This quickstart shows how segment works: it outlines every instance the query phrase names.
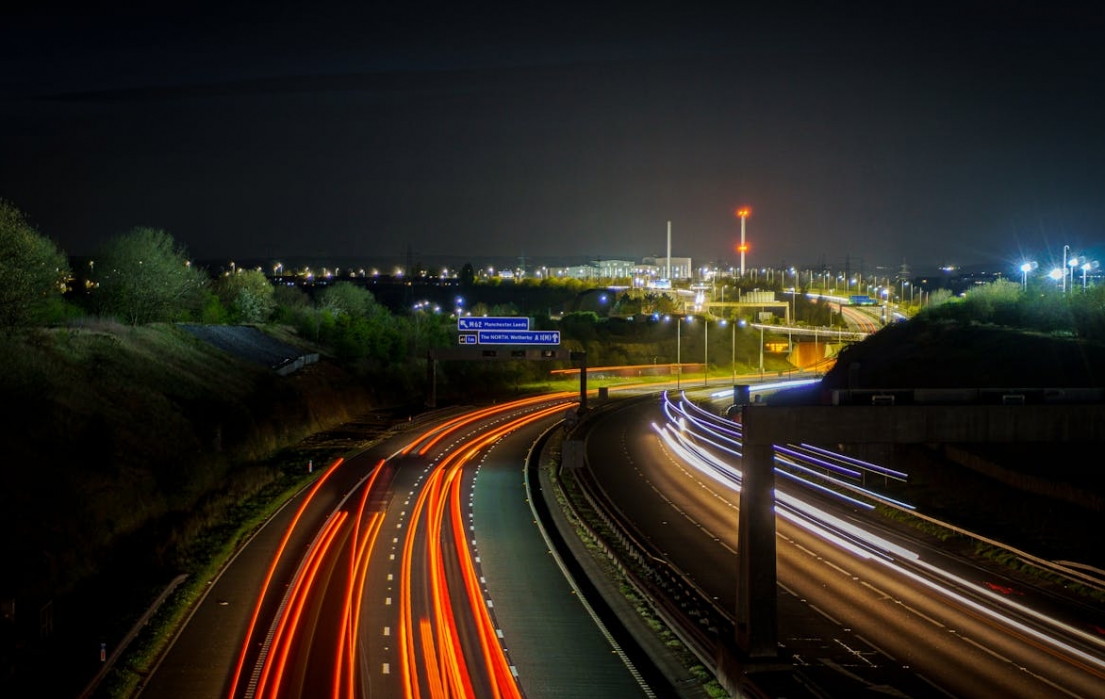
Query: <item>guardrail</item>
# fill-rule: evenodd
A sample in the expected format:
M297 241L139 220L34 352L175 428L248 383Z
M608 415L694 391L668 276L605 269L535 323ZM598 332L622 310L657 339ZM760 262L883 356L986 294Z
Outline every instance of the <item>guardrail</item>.
M612 504L586 470L576 474L580 492L609 534L602 536L584 518L580 520L606 556L649 603L664 622L711 672L717 673L718 649L722 639L734 637L736 621L713 601L710 596L688 580L687 575L655 549L625 526L619 516L612 514Z
M714 674L718 672L719 652L724 641L735 636L735 619L733 614L717 605L712 597L692 582L689 577L628 523L617 506L593 477L584 457L582 466L570 470L584 503L577 503L565 498L577 519L607 558L643 598L647 599L655 612L689 650ZM615 404L608 404L597 410L589 412L584 420L575 426L571 433L579 434L585 431L589 420ZM586 516L584 505L593 515Z

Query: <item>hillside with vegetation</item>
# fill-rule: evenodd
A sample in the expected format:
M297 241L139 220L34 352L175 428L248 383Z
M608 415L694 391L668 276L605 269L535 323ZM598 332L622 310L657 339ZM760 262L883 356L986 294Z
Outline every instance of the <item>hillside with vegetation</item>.
M89 633L116 640L164 585L180 572L195 573L212 553L213 539L229 544L231 533L218 533L225 523L243 517L234 510L293 489L306 469L277 455L314 433L374 408L376 398L350 382L347 372L324 360L288 378L213 347L173 324L125 326L107 321L5 337L0 346L5 371L0 377L0 394L8 407L0 447L7 458L0 498L0 544L5 560L0 589L15 611L6 621L3 661L15 687L25 677L58 681L68 671L57 667L57 658L67 658L65 669L83 668L85 682L94 670ZM49 633L37 639L41 624Z
M841 351L836 365L823 382L824 388L1075 387L1105 387L1105 287L1092 287L1062 294L1050 280L1038 280L1026 287L1011 281L1000 280L973 288L961 297L939 295L907 323L891 324L863 342Z
M866 340L843 349L820 386L825 389L989 388L1105 387L1105 342L1064 334L1051 334L1023 328L1006 327L942 317L937 314L923 313L908 322L888 326Z

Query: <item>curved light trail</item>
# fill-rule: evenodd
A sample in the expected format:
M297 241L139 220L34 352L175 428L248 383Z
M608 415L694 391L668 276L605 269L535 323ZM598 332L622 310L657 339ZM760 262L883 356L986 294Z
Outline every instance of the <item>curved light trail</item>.
M507 434L533 422L560 415L575 394L565 393L530 398L472 411L414 435L401 450L371 467L348 492L335 496L325 485L343 464L340 459L328 468L305 496L268 569L239 657L228 695L230 699L272 699L290 697L352 698L379 695L366 688L362 658L372 651L360 630L372 561L391 560L387 548L400 541L398 561L399 597L394 613L396 648L377 648L376 652L394 655L400 676L396 686L403 699L440 699L481 696L497 699L521 699L522 693L494 623L469 540L464 495L482 454ZM287 546L303 515L315 500L327 497L338 500L305 553ZM389 515L385 504L391 500L392 480L399 469L426 468L417 481L410 511ZM389 517L398 517L396 538L381 536ZM291 564L292 575L282 578L275 572Z
M879 503L909 511L914 507L857 484L867 474L895 480L906 480L908 474L809 445L776 445L775 473L803 490L776 490L776 515L855 557L878 563L913 584L927 589L956 607L988 623L1011 638L1016 638L1077 670L1101 681L1105 696L1105 638L1095 629L1078 625L1021 602L991 586L981 585L925 559L923 554L878 535L875 530L837 516L814 503L811 494L835 499L854 508L869 510ZM741 457L741 426L712 414L684 399L673 400L665 394L662 408L667 423L652 426L669 451L689 467L739 494L741 481L741 470L733 465L733 457ZM1051 680L1038 676L1038 680L1069 696L1085 696L1062 689Z

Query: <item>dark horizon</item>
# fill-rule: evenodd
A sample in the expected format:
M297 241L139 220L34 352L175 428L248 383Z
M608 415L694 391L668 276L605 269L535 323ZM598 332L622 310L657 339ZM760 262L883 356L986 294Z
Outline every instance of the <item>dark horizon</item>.
M1073 254L1105 259L1105 129L1105 34L1096 5L1084 2L849 3L842 7L792 0L765 7L697 2L668 9L634 5L424 5L385 8L343 3L128 8L79 5L0 10L0 130L5 136L0 195L22 210L37 229L73 256L93 255L105 239L141 225L165 229L198 259L407 259L488 258L585 259L663 256L667 222L672 222L673 255L705 261L733 259L741 228L734 210L747 205L748 266L821 265L840 270L851 259L873 266L993 265L1014 271L1025 256L1051 265L1067 246Z
M231 269L260 269L270 276L280 276L274 273L275 264L281 264L285 275L297 270L310 269L314 271L338 269L343 277L351 270L363 270L370 275L373 269L381 277L393 276L396 269L407 270L408 261L406 257L359 258L337 255L322 257L307 256L287 258L274 258L251 256L232 259L214 258L190 258L193 264L213 272L227 271ZM410 261L435 276L443 268L447 268L451 276L456 275L465 264L472 264L476 271L490 267L496 270L516 270L522 267L518 257L448 255L425 257L411 256ZM861 259L845 259L839 267L818 261L808 264L790 263L757 267L776 271L793 268L801 272L823 270L841 274L845 273L894 278L900 277L903 265L872 265ZM1012 278L1020 273L1001 264L974 263L965 265L916 267L905 261L909 279L938 276L986 275L995 274ZM524 267L529 277L538 268L582 266L603 260L624 260L641 263L642 258L615 257L601 258L562 255L537 258L526 257ZM94 256L69 256L70 263L75 273L79 274Z

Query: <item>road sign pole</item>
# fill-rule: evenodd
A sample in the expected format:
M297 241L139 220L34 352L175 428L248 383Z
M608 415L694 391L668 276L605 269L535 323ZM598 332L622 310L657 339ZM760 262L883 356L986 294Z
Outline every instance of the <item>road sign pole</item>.
M571 358L580 360L580 406L577 412L581 415L587 411L587 372L586 351L571 352Z

